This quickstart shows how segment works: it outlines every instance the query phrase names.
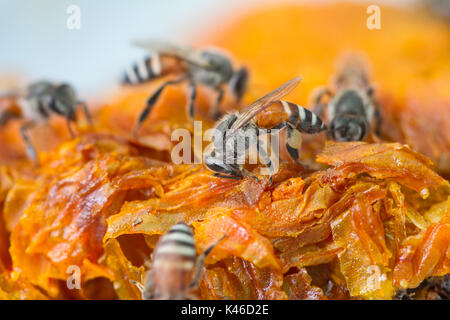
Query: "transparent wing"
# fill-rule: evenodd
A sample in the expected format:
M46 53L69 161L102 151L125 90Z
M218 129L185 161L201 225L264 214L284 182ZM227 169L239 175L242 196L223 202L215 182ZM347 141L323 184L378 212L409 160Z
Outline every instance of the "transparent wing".
M23 96L25 96L26 92L25 90L21 89L9 89L1 90L0 88L0 99L8 99L17 98Z
M201 56L201 52L190 47L177 45L163 40L152 40L138 41L132 41L132 44L136 46L159 54L171 56L187 61L200 67L206 68L210 67L209 62Z
M233 135L236 131L244 126L258 114L274 103L279 100L290 92L302 81L302 77L299 76L291 80L254 102L239 113L238 119L235 121L227 134L227 138Z

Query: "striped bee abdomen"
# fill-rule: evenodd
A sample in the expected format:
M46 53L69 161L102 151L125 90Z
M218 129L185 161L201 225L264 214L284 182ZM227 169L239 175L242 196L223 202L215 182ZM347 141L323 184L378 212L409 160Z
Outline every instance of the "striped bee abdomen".
M196 251L195 242L191 228L183 223L178 223L171 228L167 233L162 236L155 251L154 262L154 268L165 268L183 270L191 270L193 269L197 253Z
M326 126L318 116L312 112L296 104L285 101L280 101L288 117L285 123L287 134L286 148L291 158L295 161L300 164L299 159L299 150L302 144L302 133L313 134L318 133L326 129Z
M161 65L159 57L154 56L150 57L146 57L135 63L131 65L126 69L124 77L122 83L127 84L134 85L146 82L159 76L161 72Z
M309 110L302 107L296 104L290 102L284 101L280 101L284 109L288 116L287 122L295 129L303 133L313 134L318 133L326 129L325 125L319 117L314 113Z

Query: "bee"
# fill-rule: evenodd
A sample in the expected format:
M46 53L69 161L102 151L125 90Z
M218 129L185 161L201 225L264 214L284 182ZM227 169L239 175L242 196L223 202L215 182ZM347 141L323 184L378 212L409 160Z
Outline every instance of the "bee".
M369 84L368 74L364 61L358 56L351 55L346 57L341 61L341 65L335 77L334 86L334 93L329 88L323 88L319 89L315 97L313 110L323 117L328 127L328 136L337 141L363 141L372 132L379 136L382 119L380 112L373 99L374 88ZM327 95L330 101L324 104L323 100Z
M200 255L196 258L197 254L192 229L186 224L181 222L175 225L165 234L161 238L158 242L154 250L153 261L150 270L146 273L144 285L135 281L131 280L131 283L135 284L141 292L143 300L177 300L189 298L189 291L196 288L200 279L203 264L205 259L218 243L226 237L225 235L211 245Z
M142 123L146 120L164 89L169 85L175 85L185 81L189 83L189 96L186 106L188 115L192 120L194 117L194 107L197 89L197 84L202 84L212 89L217 92L217 97L211 111L213 118L218 118L220 113L219 108L224 96L224 85L228 83L228 89L233 95L236 101L239 102L246 90L248 79L248 70L244 67L234 70L230 60L226 55L212 49L198 50L188 47L180 46L161 41L149 41L147 42L137 42L134 44L150 51L151 55L143 59L139 62L129 67L124 76L123 80L123 84L135 85L140 83L147 82L168 74L177 74L177 78L164 82L148 99L144 108L138 118L137 123L133 131L133 137L136 137L138 131ZM173 64L168 60L172 60Z
M25 120L20 129L21 135L25 143L28 156L36 163L38 158L36 150L33 146L29 137L28 131L38 123L45 123L52 114L57 114L66 118L69 131L73 139L75 135L70 124L76 121L76 108L81 106L90 124L91 122L91 116L85 102L78 100L76 93L73 87L68 84L57 84L46 81L39 81L31 84L24 90L17 90L6 93L2 97L16 100L18 108L4 111L0 116L0 126L4 125L12 119L19 118Z
M448 300L450 297L450 274L446 274L445 276L437 277L430 277L424 280L419 286L415 288L405 289L399 289L396 293L393 298L395 300L412 300L416 299L437 300Z
M432 12L434 14L444 19L448 22L450 22L450 4L448 1L444 0L423 0L422 2L426 8Z
M268 130L276 129L280 130L286 128L287 136L286 143L286 147L290 157L295 161L300 164L298 151L302 143L302 133L313 134L326 130L326 126L319 117L312 112L296 104L290 102L279 100L291 91L301 82L302 78L298 76L246 107L242 112L230 114L224 117L216 124L215 131L212 142L205 151L204 156L204 162L207 168L215 173L214 176L218 177L234 179L241 179L245 177L257 178L240 165L237 160L247 151L250 146L249 141L256 141L259 154L261 155L270 171L271 177L274 173L274 169L272 163L264 147L260 145L261 141L258 138L261 132L256 121L253 120L258 114L270 106L276 103L281 104L287 116L286 120ZM245 141L245 145L239 150L238 146L239 141ZM249 136L251 139L244 139Z

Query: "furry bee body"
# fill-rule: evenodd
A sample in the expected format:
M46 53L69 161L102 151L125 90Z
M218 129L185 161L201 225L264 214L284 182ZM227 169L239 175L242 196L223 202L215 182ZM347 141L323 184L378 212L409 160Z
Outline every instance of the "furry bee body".
M373 99L373 89L370 85L365 63L359 56L349 55L342 60L334 81L334 93L327 88L321 88L315 98L315 105L314 109L318 114L323 115L327 123L329 136L336 141L359 141L364 140L373 130L378 136L381 122L381 115ZM332 99L327 104L323 105L322 98L327 95Z
M20 130L22 137L26 145L28 155L33 161L37 163L37 153L30 140L27 131L38 123L45 123L49 117L55 114L62 116L66 119L70 134L74 137L74 133L71 127L71 122L76 122L76 110L78 106L82 107L88 121L91 122L91 117L86 105L83 101L78 100L77 94L72 86L68 84L57 84L47 81L39 81L31 84L22 92L16 92L8 95L17 99L20 110L11 114L4 114L0 116L0 124L3 125L9 120L15 118L20 118L25 121Z
M197 84L201 84L217 92L217 98L211 110L211 116L217 119L220 115L219 107L222 101L224 94L224 85L228 85L228 89L233 95L236 101L239 102L245 91L248 78L248 71L243 67L234 71L230 58L218 51L209 49L200 50L176 45L162 41L149 41L137 45L150 51L152 55L141 60L137 63L129 67L125 73L122 83L127 84L134 85L153 80L165 75L173 74L177 78L165 81L148 99L146 105L139 116L138 120L133 132L135 138L141 125L150 114L161 94L168 85L175 85L186 81L189 85L189 93L186 108L188 116L192 119L194 118L194 107L197 91ZM173 63L166 63L168 59Z
M185 299L189 297L189 291L197 286L199 280L204 259L212 250L225 236L221 238L215 243L211 245L197 258L197 253L192 229L184 223L178 223L160 238L154 250L153 259L150 269L146 274L144 285L134 282L133 283L138 286L142 294L142 299L147 300L155 299L166 300L172 300Z
M204 158L206 166L211 170L216 172L216 176L231 178L236 179L240 179L246 176L254 177L238 163L245 156L248 149L252 144L256 144L258 150L272 174L274 173L271 160L268 157L264 146L258 138L261 132L256 121L250 121L238 130L236 134L227 139L227 132L232 129L233 125L239 118L242 114L237 113L226 116L219 121L215 128L216 134L213 140L213 148ZM313 112L298 105L290 102L280 100L276 102L281 104L287 116L287 120L277 125L273 129L281 129L286 128L287 132L287 139L286 146L290 156L297 162L299 157L298 149L302 146L302 133L313 134L320 132L326 129L324 123ZM243 140L245 145L240 146Z

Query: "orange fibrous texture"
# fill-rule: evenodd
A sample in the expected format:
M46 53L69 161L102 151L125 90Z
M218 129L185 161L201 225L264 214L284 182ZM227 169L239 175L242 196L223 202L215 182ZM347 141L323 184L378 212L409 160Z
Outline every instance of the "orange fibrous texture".
M197 248L200 252L223 235L227 235L206 259L206 269L197 294L202 298L232 298L247 299L328 298L308 272L309 268L330 265L321 274L333 283L346 285L348 297L371 298L391 298L397 288L414 287L427 277L449 273L449 183L431 169L429 160L403 146L395 144L329 143L317 159L331 167L311 173L283 163L271 183L262 175L258 182L251 179L239 181L216 178L200 165L170 164L141 155L148 151L114 136L90 133L64 144L54 152L46 154L45 161L32 180L18 179L4 199L4 232L9 233L11 262L2 261L5 284L14 276L23 280L13 285L25 287L5 292L6 297L16 294L15 290L25 290L30 298L40 298L43 291L48 298L68 298L66 290L67 270L71 265L80 267L82 286L95 281L123 299L134 299L140 297L129 280L140 281L144 275L143 260L138 251L151 253L158 237L180 220L193 225ZM88 289L83 288L79 297L89 297ZM25 286L36 287L41 291L27 290ZM9 283L3 290L14 287Z
M40 167L35 167L26 159L19 142L18 123L11 123L0 131L1 160L0 175L0 299L140 299L140 293L130 281L143 282L150 267L148 262L159 238L180 220L192 226L198 253L226 235L207 257L199 286L192 294L202 299L391 299L399 289L414 288L429 277L442 276L450 272L450 185L442 175L446 173L445 154L448 150L448 137L426 139L431 135L426 126L435 121L447 122L448 112L438 119L428 110L416 106L425 102L426 87L406 97L408 91L397 83L383 82L383 90L392 90L396 118L391 119L402 142L371 143L361 142L341 143L312 141L309 162L315 162L316 171L282 160L272 180L260 173L261 165L248 167L258 179L231 180L216 177L201 164L173 164L170 154L176 142L170 138L174 129L185 128L193 134L192 122L184 115L185 94L183 86L170 88L163 93L150 117L144 124L137 140L129 138L135 119L149 93L161 83L152 84L122 89L94 114L94 126L79 122L76 139L70 140L62 121L53 118L47 128L38 130L33 138L39 150ZM256 98L281 83L281 68L303 72L293 56L281 58L282 66L274 70L269 58L276 59L283 45L274 45L257 59L252 51L268 29L261 29L259 25L271 20L271 32L278 33L280 11L291 25L282 32L293 29L318 32L313 26L342 13L334 7L312 8L280 8L272 15L264 10L236 24L242 34L232 38L226 33L217 38L217 42L231 49L255 71L246 99ZM301 48L299 58L321 64L319 60L334 61L327 53L340 51L337 44L320 56L314 41L325 41L313 34L300 44L284 33L279 40ZM215 96L200 87L196 107L205 131L215 123L208 118L208 108ZM306 69L304 93L332 72L330 65ZM432 24L429 31L435 38L442 36L438 25ZM79 288L71 287L75 270L80 275ZM224 108L240 108L226 95ZM355 29L347 16L341 30ZM392 23L394 12L386 11L387 27ZM359 7L348 6L347 14L356 15ZM251 43L241 43L249 31L253 34ZM409 45L424 47L425 37ZM310 10L323 18L306 19ZM389 39L390 54L397 54L393 41ZM399 13L401 22L416 18ZM46 148L39 148L48 137L52 136ZM340 33L331 42L347 39ZM435 54L440 58L444 50L438 46ZM301 21L311 27L294 28ZM447 101L445 96L434 96L440 101ZM365 30L358 39L364 44ZM274 119L273 114L264 118L268 122ZM382 74L376 74L376 79L384 79ZM439 58L437 63L449 63Z

